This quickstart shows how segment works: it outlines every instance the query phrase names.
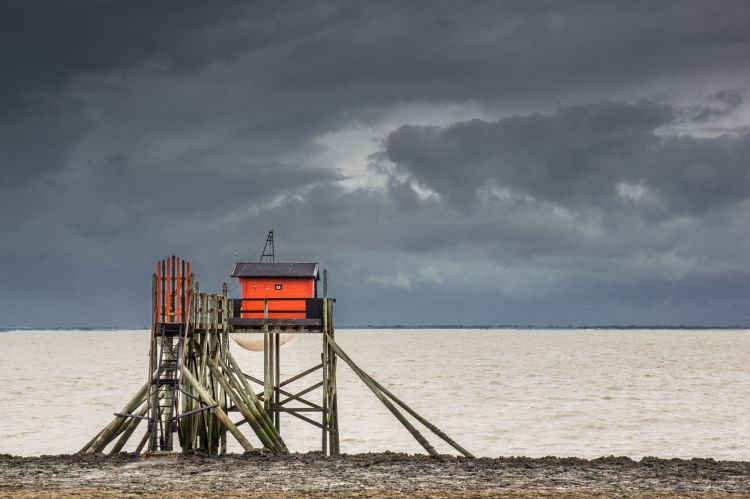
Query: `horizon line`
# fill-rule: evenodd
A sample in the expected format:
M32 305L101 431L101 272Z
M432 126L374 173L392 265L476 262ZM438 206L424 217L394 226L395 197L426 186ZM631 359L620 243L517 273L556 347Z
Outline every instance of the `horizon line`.
M371 324L367 325L343 325L335 326L339 329L485 329L523 329L536 330L545 329L564 330L587 329L606 330L604 329L631 330L645 329L650 330L685 330L716 329L750 329L750 325L638 325L634 324L628 325L557 325L479 324L468 325L460 324L430 324L412 325L396 324L384 325ZM54 327L32 326L18 326L16 327L0 327L0 332L21 331L52 331L75 330L85 331L100 330L110 331L121 330L149 330L151 326L58 326Z

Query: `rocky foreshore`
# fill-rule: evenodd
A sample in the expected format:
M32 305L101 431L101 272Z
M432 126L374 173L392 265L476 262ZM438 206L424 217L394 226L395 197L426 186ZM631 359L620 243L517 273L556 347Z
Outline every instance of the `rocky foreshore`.
M199 497L443 497L705 497L750 496L750 462L648 458L637 461L622 457L606 457L592 460L553 457L539 458L512 457L467 459L446 456L437 458L386 452L328 457L313 453L277 457L266 454L229 455L220 457L197 454L187 455L176 454L146 457L126 454L116 455L68 455L33 457L0 456L0 497L118 497L122 496Z

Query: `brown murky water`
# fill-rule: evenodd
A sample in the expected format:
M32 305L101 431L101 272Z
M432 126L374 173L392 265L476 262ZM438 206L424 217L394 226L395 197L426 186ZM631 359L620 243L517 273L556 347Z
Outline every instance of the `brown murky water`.
M604 455L679 457L706 457L750 461L750 330L661 331L427 330L337 330L338 342L363 369L478 456L522 455L535 457L553 455L591 458ZM0 333L0 408L0 453L32 455L74 453L118 411L147 376L148 331L29 331ZM421 453L421 448L343 363L338 364L342 451L349 453L387 450ZM321 337L301 334L282 349L282 377L290 376L319 362ZM297 451L317 450L321 431L287 416L282 422L282 432L290 448ZM262 354L234 348L235 355L246 370L259 376L262 372ZM318 380L312 379L291 385L299 390ZM449 452L450 448L437 444L438 451ZM311 400L319 400L319 392L311 392Z

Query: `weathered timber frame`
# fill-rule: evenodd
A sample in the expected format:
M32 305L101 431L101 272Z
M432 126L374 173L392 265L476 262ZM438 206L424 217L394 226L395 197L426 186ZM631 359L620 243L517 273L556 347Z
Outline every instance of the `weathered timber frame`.
M439 454L405 415L403 411L467 458L473 455L420 415L355 364L335 341L333 299L328 296L328 272L323 270L323 296L316 306L323 305L320 318L296 319L268 318L268 299L263 299L263 319L241 319L243 300L229 299L227 284L223 284L221 294L201 293L188 263L173 256L160 262L152 279L152 324L147 381L107 426L94 436L79 452L88 454L104 452L111 444L110 453L120 453L143 419L147 421L147 430L137 444L135 452L170 452L174 450L173 436L176 432L182 452L202 451L214 454L227 453L227 433L231 434L247 452L254 448L239 428L247 423L266 450L276 454L289 454L288 449L281 436L281 414L288 414L321 429L321 450L324 455L338 455L340 451L336 373L338 359L343 360L431 456ZM321 363L281 381L280 332L316 333L322 336ZM229 339L232 333L262 333L264 341L264 376L260 379L243 372L229 350ZM309 378L320 370L322 379L301 389L291 389L292 384ZM322 388L321 403L310 400L308 394ZM260 393L255 392L250 383L263 387ZM242 417L236 421L229 416L236 412ZM320 422L310 416L320 413Z

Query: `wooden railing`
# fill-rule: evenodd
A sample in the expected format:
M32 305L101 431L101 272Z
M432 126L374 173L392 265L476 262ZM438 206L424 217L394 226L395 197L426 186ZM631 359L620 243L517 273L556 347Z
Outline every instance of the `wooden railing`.
M238 299L232 299L233 305L233 318L248 318L247 314L260 314L260 318L265 315L269 318L277 318L277 314L304 314L304 319L315 319L322 320L323 316L323 298L240 298ZM271 307L272 304L277 302L290 303L291 307L283 308L279 308ZM294 308L296 304L304 304L304 307ZM254 305L255 304L260 304L260 306Z

